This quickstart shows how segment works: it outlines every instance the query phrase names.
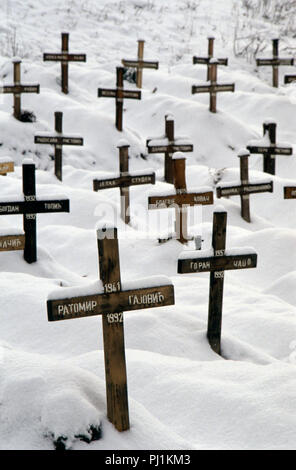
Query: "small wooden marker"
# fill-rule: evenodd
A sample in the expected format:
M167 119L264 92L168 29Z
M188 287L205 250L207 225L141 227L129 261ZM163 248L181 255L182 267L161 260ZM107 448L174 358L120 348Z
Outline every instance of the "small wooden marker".
M217 104L216 106L217 98L217 93L222 92L235 92L235 84L217 84L217 68L219 64L219 60L214 58L209 60L209 65L210 85L197 85L199 86L193 85L192 88L192 94L209 93L210 97L210 103L209 108L210 112L215 113L217 112Z
M86 54L69 54L69 33L62 32L61 35L61 53L43 53L43 61L48 61L61 62L61 89L63 93L68 94L69 92L69 74L68 70L69 62L86 62Z
M134 99L141 100L141 91L129 90L124 89L123 77L124 69L123 67L116 67L116 72L117 80L116 89L108 89L98 88L98 97L102 97L115 98L116 106L116 119L115 123L117 130L122 131L123 127L123 104L124 98L130 99Z
M130 197L129 190L130 186L149 184L155 184L155 172L129 174L129 159L128 150L130 146L125 141L121 141L118 146L119 150L119 160L120 176L117 177L93 181L93 190L95 191L119 187L120 188L121 202L121 218L126 224L130 224Z
M285 187L284 188L284 199L296 199L296 186L287 186Z
M21 93L35 93L40 94L40 85L21 85L21 60L16 58L13 62L14 70L14 85L5 85L0 88L0 93L6 94L10 94L10 93L14 95L14 112L13 114L16 119L21 120L22 113L21 108Z
M158 69L159 65L159 62L145 61L143 60L144 56L144 40L138 40L138 59L136 60L130 60L122 59L122 64L126 67L132 68L136 68L136 84L138 88L142 88L142 82L143 70L144 68L151 69Z
M6 176L8 172L14 172L14 161L9 157L1 157L0 160L0 175L5 176Z
M175 137L174 126L174 118L170 113L165 116L165 136L158 138L153 138L147 139L146 144L148 150L148 154L164 153L165 157L164 170L164 178L167 183L174 184L174 174L172 157L174 152L193 152L193 145L188 142L186 138L179 137Z
M129 418L124 336L124 321L123 312L142 309L174 305L174 288L167 277L143 280L143 284L150 284L146 287L125 290L127 289L122 288L121 279L117 233L117 228L105 228L97 231L97 237L100 272L100 278L103 284L103 290L98 286L92 287L93 293L87 295L75 296L75 288L70 288L71 295L61 298L61 291L66 293L67 289L63 289L52 293L47 303L48 321L54 321L98 315L102 315L107 401L107 412L109 421L121 432L130 429Z
M170 194L165 196L150 196L148 200L149 209L175 208L176 216L176 237L180 243L185 244L191 239L188 235L187 228L187 206L204 205L208 205L213 204L213 192L209 191L198 193L187 193L186 182L185 165L186 159L181 152L177 152L173 157L174 171L174 183L176 191L174 195Z
M25 246L25 234L23 233L18 233L20 234L6 235L1 235L0 233L0 252L9 251L11 251L24 250Z
M257 266L257 255L254 251L247 254L238 255L236 249L234 253L230 250L225 251L226 241L226 234L227 212L214 212L213 219L212 249L202 252L186 251L182 253L178 260L178 274L193 273L210 272L210 288L207 335L210 346L217 354L221 354L221 336L222 318L223 296L224 274L224 270L232 270L254 268Z
M273 192L273 181L267 181L263 183L249 183L249 170L248 166L250 153L245 149L240 151L238 156L240 159L240 171L241 185L233 186L226 186L220 187L219 185L216 189L217 193L217 198L233 196L240 196L241 200L241 215L243 219L247 222L251 223L250 212L250 194L269 192Z
M294 59L292 58L280 58L279 55L279 39L277 38L272 40L273 58L269 59L256 59L256 62L257 66L271 66L273 69L273 87L278 87L279 85L279 66L293 66L294 64Z
M69 212L69 200L65 199L55 200L56 199L39 200L36 196L35 171L35 164L30 161L22 164L23 179L23 187L24 201L18 200L14 202L0 202L0 215L12 215L23 214L23 225L25 236L24 259L29 263L37 261L37 241L36 218L36 213Z
M193 56L193 64L203 64L207 65L207 81L211 80L210 79L210 69L209 64L210 60L214 57L214 45L215 37L208 37L208 57L205 57ZM219 63L219 65L228 66L228 58L221 58L217 59Z
M284 146L277 146L276 141L276 129L277 123L269 121L263 124L263 135L268 137L270 144L269 146L264 144L262 145L255 145L254 146L255 142L250 143L246 148L250 151L251 154L263 154L263 171L270 174L275 175L275 155L292 155L293 150L292 147Z
M83 138L75 136L70 137L63 135L63 129L62 125L63 117L63 112L55 112L55 129L56 135L52 136L48 135L35 135L34 140L35 144L42 144L53 145L55 149L55 174L58 179L62 182L62 151L63 145L68 145L83 146L84 143Z

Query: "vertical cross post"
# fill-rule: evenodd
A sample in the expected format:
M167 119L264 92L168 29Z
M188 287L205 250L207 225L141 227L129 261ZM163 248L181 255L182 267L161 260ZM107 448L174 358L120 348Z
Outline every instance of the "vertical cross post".
M211 84L211 85L215 86L217 83L217 72L218 60L212 59L211 59L209 63L209 73ZM217 112L217 108L216 104L217 100L217 96L214 87L211 92L210 93L210 112L215 113Z
M68 79L68 61L63 61L62 59L61 63L61 67L62 87L62 92L66 94L70 93L69 92ZM69 52L69 33L62 32L62 54L66 56Z
M174 169L172 161L172 157L173 153L169 151L171 146L169 145L174 144L175 139L174 130L174 120L171 115L166 115L165 118L165 133L168 140L169 146L168 144L168 149L165 153L165 181L171 184L174 184Z
M62 181L62 145L56 143L55 148L55 174L57 178L61 181ZM60 134L62 134L63 130L62 126L63 122L63 113L61 112L55 112L55 131Z
M182 204L180 205L176 204L175 211L176 216L175 227L175 231L178 239L182 244L186 244L189 240L187 228L187 206ZM177 194L186 194L187 191L186 186L186 172L185 168L186 158L185 157L181 158L173 159L174 183Z
M214 44L215 38L213 37L209 37L208 40L208 53L209 63L212 58L213 58L214 54ZM207 81L211 80L210 79L210 66L208 62L207 69Z
M24 258L28 263L32 263L37 261L37 242L36 219L36 214L29 214L25 213L23 216L23 224L25 235L25 239ZM35 163L27 163L22 165L23 177L23 185L24 201L36 201L36 194L35 171Z
M21 83L21 61L16 59L13 63L14 67L14 86L19 87ZM21 116L21 94L19 93L14 93L14 117L19 120L20 120Z
M279 84L279 69L278 65L274 65L272 69L273 69L273 87L274 87L278 88ZM274 59L277 60L279 59L279 38L278 40L277 38L272 40L273 56Z
M264 159L263 164L263 171L270 174L275 175L275 161L276 161L275 157L276 156L269 153L264 153L263 155ZM264 135L268 134L269 139L271 146L275 146L276 144L276 126L277 126L275 122L269 122L263 124L263 133Z
M209 299L208 322L207 337L212 348L217 354L221 354L221 339L222 317L223 294L224 280L224 271L222 270L210 272L210 292ZM214 252L214 256L224 256L225 252L226 238L227 212L214 212L213 219L212 245Z
M129 186L125 187L120 186L121 206L121 218L126 224L130 224L130 201ZM129 158L128 154L129 144L118 146L119 150L119 159L120 173L120 177L123 177L128 174L129 168L129 164L128 160Z
M248 165L250 153L247 151L244 153L239 154L240 162L240 172L241 184L244 185L248 185L249 183L249 170ZM250 198L249 194L241 194L240 199L241 197L241 215L243 219L250 223L251 222L250 213Z
M123 79L124 71L123 67L116 67L116 86L117 90L116 101L116 128L120 131L122 131L123 125L123 95L122 90L123 92Z
M139 63L143 61L144 55L144 45L145 41L143 40L138 40L138 61ZM136 84L138 88L142 88L143 69L142 67L138 67L137 69Z
M123 316L121 313L119 322L108 322L108 315L102 315L105 367L107 402L107 412L108 418L114 425L118 431L129 430L128 396L127 391L127 379L124 340L124 329ZM97 235L100 271L100 275L104 288L104 293L117 292L121 291L121 284L117 229L113 228L111 229L98 230Z

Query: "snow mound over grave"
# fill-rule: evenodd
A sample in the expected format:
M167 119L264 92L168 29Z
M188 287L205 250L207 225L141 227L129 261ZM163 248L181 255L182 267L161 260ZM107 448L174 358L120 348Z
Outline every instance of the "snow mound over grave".
M105 412L104 397L104 383L89 372L79 368L64 364L60 361L36 354L31 354L1 345L0 350L0 367L1 381L0 386L1 408L1 416L0 445L2 449L19 449L65 447L70 449L78 438L89 442L94 438L100 438L102 416Z

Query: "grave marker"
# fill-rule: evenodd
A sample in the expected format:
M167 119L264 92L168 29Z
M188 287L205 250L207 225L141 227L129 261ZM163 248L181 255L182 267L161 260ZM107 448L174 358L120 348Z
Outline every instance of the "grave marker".
M150 209L175 208L176 218L176 230L177 238L182 244L186 244L190 238L189 237L187 231L187 206L204 205L208 205L213 204L213 191L205 191L198 193L187 193L186 183L185 164L186 159L180 151L173 156L174 172L174 183L176 191L176 194L170 194L163 196L150 196L148 200L149 208Z
M13 114L16 119L21 120L22 115L21 106L21 93L35 93L40 94L40 85L25 85L21 84L21 60L16 58L13 62L14 70L14 85L5 85L0 88L0 93L7 94L14 94L14 112Z
M248 166L250 153L245 149L243 149L238 156L240 159L240 172L241 184L234 186L219 186L216 188L217 194L217 198L233 196L240 196L241 200L241 215L243 219L247 222L251 222L250 213L250 194L269 192L273 192L273 181L267 181L263 183L249 183L249 170Z
M138 40L138 59L136 60L130 60L122 59L122 63L125 67L132 68L136 68L136 85L138 88L142 88L142 82L143 70L144 68L151 69L158 69L159 65L159 62L146 61L143 60L144 56L144 40Z
M274 122L265 122L263 125L263 135L269 139L270 145L266 145L266 142L264 142L260 145L253 145L257 142L253 141L246 147L250 152L252 154L263 154L263 171L270 174L275 175L275 155L292 155L293 150L292 147L286 146L278 146L276 143L276 128L277 124Z
M222 316L223 296L224 274L224 270L232 270L254 268L257 266L257 254L251 250L248 254L237 254L237 250L225 250L226 240L226 234L227 212L214 212L213 219L212 249L203 252L185 251L181 254L178 260L178 274L193 273L210 272L210 288L207 335L210 346L217 354L221 354L221 338Z
M37 259L37 242L36 219L36 213L69 212L69 199L51 199L41 200L36 197L35 170L35 163L27 162L22 164L23 180L23 187L24 201L18 200L11 202L0 202L0 215L12 215L23 214L23 225L25 236L24 258L29 263L35 262Z
M125 90L123 81L124 67L116 67L116 77L117 75L116 89L110 89L98 88L98 97L115 98L116 108L116 119L115 123L117 130L122 131L123 127L123 104L124 98L130 99L134 99L141 100L141 91L131 90Z
M98 191L99 190L120 187L121 205L121 218L126 224L130 224L130 197L129 190L130 186L149 184L155 184L155 172L129 174L129 159L128 150L130 146L126 142L122 142L118 145L119 151L119 160L120 176L117 177L93 181L93 191Z
M203 64L207 65L207 81L211 80L210 79L210 71L209 64L210 60L214 57L214 45L215 37L208 37L208 57L205 57L193 56L193 64ZM228 58L221 58L217 59L219 63L219 65L228 66Z
M122 288L117 233L117 228L106 228L97 231L97 237L100 272L100 278L103 284L103 289L98 285L92 286L92 293L87 295L65 297L61 297L61 293L66 292L66 288L52 293L47 303L48 321L54 321L85 317L95 315L102 315L105 364L107 407L108 418L118 431L124 431L129 429L128 397L124 337L124 321L123 312L134 310L174 305L174 288L168 278L152 278L148 280L143 280L143 284L150 284L146 287L131 289ZM69 290L74 294L77 289L73 288Z
M86 62L86 54L69 54L69 33L65 33L61 33L61 53L43 53L43 61L48 61L61 62L61 89L63 93L68 94L69 92L69 62Z
M277 38L272 40L273 57L270 59L256 59L256 62L257 66L271 66L273 69L273 87L278 87L279 85L279 67L282 66L290 66L294 65L294 59L292 58L280 58L279 55L279 39Z
M209 62L209 67L210 85L192 85L192 94L209 93L210 97L210 103L209 108L210 112L217 113L217 104L216 106L217 98L217 93L222 92L235 92L235 84L217 84L217 68L219 64L219 60L212 58Z
M56 135L43 135L41 136L36 134L34 140L35 144L42 144L53 145L55 150L55 174L58 179L62 182L62 151L63 145L69 145L82 146L84 143L82 137L72 136L73 137L63 135L62 121L63 121L63 112L55 112L55 129Z
M6 176L8 172L14 172L14 161L9 157L1 157L0 160L0 175L5 176Z
M173 153L178 151L185 152L193 152L193 145L188 142L187 138L181 138L175 137L174 126L174 117L170 114L165 115L165 136L158 138L153 138L147 139L146 144L148 150L148 154L164 153L165 157L164 172L164 177L165 181L171 184L174 184L174 178L173 163L172 159Z
M5 234L6 235L0 234L0 252L9 251L11 251L24 250L25 246L25 236L22 232L18 234L13 234L11 235Z
M288 187L284 187L284 199L296 199L296 186L286 186Z

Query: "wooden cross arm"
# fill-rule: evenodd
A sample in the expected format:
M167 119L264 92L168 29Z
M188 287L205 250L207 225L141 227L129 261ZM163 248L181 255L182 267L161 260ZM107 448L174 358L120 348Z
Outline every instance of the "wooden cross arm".
M69 212L70 212L70 201L67 199L63 199L61 200L39 200L8 202L0 202L0 215L32 214L41 213ZM32 196L33 199L36 196Z
M177 144L157 145L150 145L150 141L153 139L149 139L148 141L147 139L146 145L148 150L148 154L164 153L167 152L172 153L180 151L181 152L193 152L193 145L191 144Z
M0 252L7 251L9 251L24 250L25 246L25 235L23 234L14 235L16 234L12 235L0 235Z
M125 67L138 68L154 69L158 69L159 67L159 63L158 61L154 61L134 60L130 60L122 59L122 63Z
M12 161L0 161L0 174L5 174L9 172L13 172L14 170L14 162Z
M187 252L184 258L180 257L178 260L178 273L184 274L185 273L192 273L211 272L229 270L234 270L252 268L256 268L257 264L257 254L253 253L241 255L220 256L210 257L201 257L197 256L190 259L188 256L190 252ZM191 253L194 255L194 252Z
M234 92L235 90L235 84L214 84L212 85L193 85L192 88L192 94L205 93L230 92Z
M117 96L117 90L115 89L109 89L99 88L98 91L98 97L107 97L116 98Z
M127 90L118 90L117 98L124 98L141 100L141 91Z
M87 296L74 297L66 299L48 300L47 303L48 321L53 321L70 319L98 315L105 315L121 312L174 305L174 289L173 285L162 285L164 286L137 289L115 292L108 294L103 293Z
M87 58L86 54L79 54L59 53L54 53L56 54L48 53L44 53L43 56L43 61L52 61L71 62L69 61L76 62L86 62L86 58Z
M40 85L38 84L36 85L18 85L4 86L0 87L0 93L7 94L14 93L12 94L31 93L35 93L39 94L40 92Z
M83 138L78 137L56 136L42 136L36 135L34 138L34 143L37 144L61 145L68 145L83 146L84 142Z
M290 187L284 187L284 199L296 199L296 186L292 186Z
M293 66L294 64L294 59L292 58L279 58L267 59L263 59L257 58L256 61L257 66Z
M168 208L186 206L205 205L209 205L213 204L213 192L209 190L209 192L185 194L179 194L164 196L150 196L148 199L148 205L149 209L155 209Z
M249 145L246 147L249 152L253 154L260 154L279 155L292 155L293 151L293 147L287 147L267 146L259 146Z
M285 75L284 79L284 83L287 84L291 83L295 81L296 81L296 75Z
M217 198L232 196L239 195L239 196L243 195L247 195L255 193L272 192L273 192L273 183L271 180L270 182L262 183L255 183L237 186L225 187L217 187L216 190Z
M119 177L100 180L93 180L93 190L96 191L104 189L119 187L127 187L136 185L151 184L155 184L155 172L150 173L137 175L124 175Z
M193 56L193 64L209 64L211 57L201 57ZM227 66L228 64L228 58L219 58L218 61L219 65Z

